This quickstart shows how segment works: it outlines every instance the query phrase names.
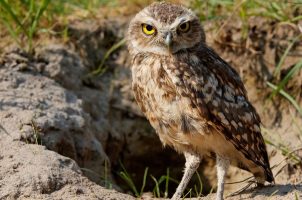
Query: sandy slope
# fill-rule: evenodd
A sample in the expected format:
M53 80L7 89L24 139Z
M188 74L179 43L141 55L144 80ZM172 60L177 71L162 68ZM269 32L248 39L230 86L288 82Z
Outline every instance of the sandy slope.
M136 199L128 195L112 190L106 189L90 181L81 174L81 170L73 160L46 149L42 146L15 141L2 130L0 138L0 199L62 199L106 199L127 200ZM287 185L278 184L274 186L270 186L260 189L251 189L242 194L227 198L231 200L244 199L270 199L275 200L280 199L293 200L296 196L302 198L302 184L295 185L285 184ZM215 199L215 194L211 194L206 197L198 198L201 199ZM140 199L154 199L146 196Z

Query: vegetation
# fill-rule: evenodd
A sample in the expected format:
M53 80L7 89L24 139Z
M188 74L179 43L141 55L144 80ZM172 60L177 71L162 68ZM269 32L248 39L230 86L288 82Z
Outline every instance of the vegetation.
M99 10L117 10L119 14L123 14L123 8L128 6L135 7L130 11L126 11L133 13L152 1L131 0L131 1L116 0L112 1L106 0L64 0L60 1L40 0L0 0L0 30L3 30L0 35L4 38L0 45L0 49L5 46L14 44L26 51L26 52L33 53L36 46L43 43L45 39L55 37L63 42L68 41L68 26L71 16L80 19L99 17ZM281 75L282 70L286 70L284 64L286 59L290 53L297 45L301 45L302 33L302 28L299 24L302 20L302 0L276 0L272 1L254 0L210 0L204 1L196 0L192 0L188 2L182 1L192 8L200 17L201 21L215 24L214 28L216 33L215 40L217 38L225 26L234 18L239 19L242 24L241 33L243 44L247 43L250 29L248 20L252 17L263 17L279 25L287 24L301 31L293 37L287 39L287 45L278 61L272 74L272 78L266 82L270 94L267 99L273 102L283 97L288 101L288 105L291 105L302 117L301 96L301 91L294 92L287 87L288 83L301 73L302 63L302 59L295 63L285 74ZM142 178L142 183L139 187L135 185L130 175L125 168L122 164L122 171L117 173L123 179L135 196L140 197L145 191L145 186L147 181L154 181L154 187L153 192L155 197L168 197L170 183L177 183L178 181L172 178L168 168L165 175L158 178L151 175L147 167ZM281 141L274 142L266 138L266 143L281 151L287 158L295 163L301 163L301 158L289 147ZM110 58L111 54L125 44L125 39L122 39L110 48L101 61L98 68L89 75L101 75L107 70L106 61ZM189 196L201 196L203 191L203 186L199 174L196 173L199 183L187 191ZM262 132L270 134L268 130L264 128ZM32 122L32 127L36 130L35 124ZM34 139L38 142L38 136ZM297 125L300 131L302 128ZM298 134L302 135L302 131Z
M82 15L90 18L94 13L95 9L103 5L108 5L110 1L102 0L93 0L89 1L79 0L71 0L57 1L43 0L39 1L33 0L19 0L15 1L11 0L0 0L0 19L2 23L0 26L1 30L5 27L13 41L20 47L28 52L32 52L34 47L34 43L37 43L42 34L47 34L47 36L60 35L63 39L64 35L64 31L60 32L56 32L54 29L57 24L60 23L67 25L67 17L77 12L86 12Z
M181 181L178 181L171 177L170 176L169 168L167 168L166 174L162 176L158 179L152 175L148 175L148 167L145 168L144 174L140 190L138 190L136 185L134 183L131 176L127 171L121 162L122 171L118 173L120 174L119 175L127 184L129 186L136 197L141 197L145 191L146 182L148 178L151 178L154 182L155 185L153 189L153 193L154 197L163 198L168 198L169 192L169 187L170 183L177 183L177 184ZM198 197L202 196L203 189L203 185L201 179L201 178L198 172L195 173L198 179L198 184L193 185L193 188L187 188L187 192L185 196L194 197L192 196Z

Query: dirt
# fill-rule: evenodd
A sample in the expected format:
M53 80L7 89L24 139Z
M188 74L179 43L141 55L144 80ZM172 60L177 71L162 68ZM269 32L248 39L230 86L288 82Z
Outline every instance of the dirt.
M127 184L120 178L119 173L122 169L121 164L125 167L136 185L140 188L146 167L149 167L149 173L158 178L166 173L168 167L172 178L181 179L184 162L183 156L176 154L172 149L163 148L154 131L138 109L132 94L129 56L124 46L112 54L106 62L107 70L100 76L86 77L88 73L97 68L106 51L123 37L130 15L122 19L114 12L115 19L106 20L101 17L97 19L71 20L68 29L70 39L64 45L59 38L52 38L37 46L32 56L19 49L10 47L3 50L0 62L0 199L136 199L123 193L131 193ZM272 101L268 100L271 90L267 85L267 81L276 83L283 78L291 67L301 59L302 44L299 40L290 52L278 77L273 77L273 72L289 42L289 38L299 34L299 29L290 25L280 25L262 18L250 18L248 22L249 30L248 37L244 38L241 33L242 23L236 19L220 20L218 25L210 22L204 24L208 43L212 47L239 72L247 88L249 97L261 116L265 139L272 143L268 148L271 166L278 165L272 170L276 177L276 185L262 188L252 188L227 199L289 199L302 198L302 182L301 163L285 153L302 146L301 134L302 118L285 99L278 96ZM205 159L200 168L205 195L216 185L216 173L214 160ZM292 94L301 106L301 71L286 85L286 90ZM251 175L232 167L227 174L227 182L239 181ZM242 188L247 182L226 185L226 195ZM145 191L151 191L154 186L153 180L148 176ZM141 199L152 199L153 195L146 192ZM199 199L214 199L216 194L210 194ZM169 189L171 195L177 185L171 182ZM302 157L302 150L293 153L298 159ZM193 177L190 187L198 183L197 177ZM214 26L223 27L219 33Z
M119 193L113 190L106 189L90 181L87 177L83 176L81 170L74 160L60 155L53 151L47 150L44 146L32 144L27 144L19 141L15 141L12 137L8 137L1 133L0 139L0 150L1 154L0 161L0 199L62 199L82 199L102 199L106 200L113 199L121 199L130 200L135 198L128 195Z

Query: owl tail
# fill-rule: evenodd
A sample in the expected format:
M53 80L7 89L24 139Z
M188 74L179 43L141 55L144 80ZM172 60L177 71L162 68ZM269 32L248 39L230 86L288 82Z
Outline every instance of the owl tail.
M269 183L274 183L275 185L275 182L273 174L270 168L266 168L268 169L265 169L266 181L271 182Z
M259 173L259 170L257 173L253 173L257 181L257 185L259 186L263 186L265 181L266 181L270 183L275 183L275 182L272 171L271 170L269 166L265 168L261 166L262 170L261 171L263 172Z

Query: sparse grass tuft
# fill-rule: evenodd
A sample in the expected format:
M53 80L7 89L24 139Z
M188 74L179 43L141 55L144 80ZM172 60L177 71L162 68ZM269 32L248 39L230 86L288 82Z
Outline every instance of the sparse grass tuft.
M39 23L43 14L47 8L51 0L43 0L38 3L40 1L30 0L24 0L17 3L13 3L10 1L0 0L0 18L9 32L11 36L19 46L29 52L32 52L33 48L33 42L34 36L39 28Z
M163 175L158 179L154 176L150 174L149 176L148 173L148 167L145 168L143 179L140 191L134 183L133 179L125 168L122 163L120 163L122 170L123 171L119 172L119 176L124 180L127 185L136 197L141 197L145 191L145 188L148 177L150 177L154 184L153 191L153 193L154 197L159 198L168 198L169 196L169 186L171 183L178 184L180 182L170 176L170 171L168 167L165 175ZM190 197L195 196L193 197L198 197L202 196L203 188L203 184L200 176L198 172L196 172L196 175L198 180L198 184L196 184L191 188L187 188L185 193L183 197L184 198L188 196Z
M268 1L256 0L213 0L205 1L195 0L191 2L191 7L195 10L202 21L206 20L210 20L225 19L230 15L236 15L243 20L249 17L254 16L259 16L268 18L279 22L283 22L294 23L302 19L302 15L296 15L294 11L298 10L301 6L302 1L300 0L287 1L281 0ZM233 12L237 10L239 12Z
M238 18L242 22L241 29L241 34L243 39L246 39L248 35L248 19L251 17L263 17L274 21L278 23L283 23L290 24L294 26L297 26L298 21L302 19L302 15L296 14L300 12L302 1L300 0L287 1L281 0L268 1L258 0L211 0L207 1L193 0L190 5L200 18L201 21L211 21L215 23L223 20L223 24L217 23L216 26L217 31L216 32L215 40L227 23L233 23L233 18Z
M288 55L290 51L296 42L301 38L301 34L299 35L292 40L292 42L290 42L288 46L284 52L279 62L278 63L278 64L275 69L273 74L275 78L279 77L282 66L284 63L285 59Z
M140 191L137 188L132 179L130 175L127 171L123 164L120 161L120 164L122 168L123 171L119 172L119 176L124 180L136 197L141 197L142 193L143 194L146 183L147 176L148 172L148 168L149 167L145 168L143 179L142 185Z
M0 0L0 22L1 20L0 29L5 28L7 31L10 37L19 47L28 52L32 53L35 43L40 39L39 37L42 33L51 35L55 35L59 34L52 29L59 23L67 25L67 19L73 12L82 17L92 17L100 6L109 5L113 4L116 1L100 0L91 0L87 1L81 0L71 0L57 1L43 0L39 1L35 0L22 0L18 1L6 0ZM59 33L62 39L67 36L64 28L61 34Z
M31 122L31 126L33 131L33 133L35 140L35 144L40 145L42 145L41 130L41 128L39 128L34 120L32 118ZM40 139L40 144L38 140Z

